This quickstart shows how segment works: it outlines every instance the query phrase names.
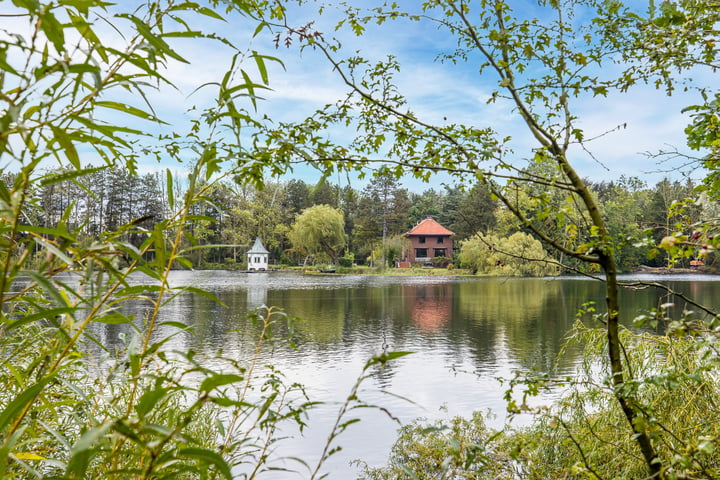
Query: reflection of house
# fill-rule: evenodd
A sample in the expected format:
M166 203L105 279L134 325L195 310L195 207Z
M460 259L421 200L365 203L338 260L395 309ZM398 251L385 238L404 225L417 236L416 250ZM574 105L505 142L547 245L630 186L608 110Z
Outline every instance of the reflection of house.
M412 286L404 292L404 297L410 298L413 302L411 306L411 317L414 323L423 331L431 333L440 330L450 319L452 312L452 287L450 283L445 284L425 285Z
M247 253L248 261L248 270L268 270L268 265L269 251L263 246L259 237L257 236L254 244Z
M434 257L452 257L453 247L453 242L451 237L454 233L441 225L433 219L429 217L423 220L404 235L410 240L409 261L414 263L431 261Z

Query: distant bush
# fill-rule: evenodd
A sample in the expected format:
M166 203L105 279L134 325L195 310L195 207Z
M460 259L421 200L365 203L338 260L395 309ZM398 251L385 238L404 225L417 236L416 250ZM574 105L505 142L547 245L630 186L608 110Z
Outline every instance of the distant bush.
M464 267L472 269L474 273L504 276L539 276L558 275L557 265L544 249L541 243L530 235L522 232L517 232L507 237L500 237L496 235L479 233L461 243L461 249L458 258Z
M339 258L339 266L349 268L353 266L354 262L354 256L344 256Z
M437 268L446 268L452 261L453 260L447 257L433 257L432 262L433 266Z

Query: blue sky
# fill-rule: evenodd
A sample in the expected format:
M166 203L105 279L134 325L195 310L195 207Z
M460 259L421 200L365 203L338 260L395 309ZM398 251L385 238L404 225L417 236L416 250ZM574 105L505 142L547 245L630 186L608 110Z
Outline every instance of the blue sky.
M449 122L469 124L479 127L492 126L501 136L512 135L517 161L528 157L533 144L517 115L505 104L486 105L486 101L496 84L495 77L481 78L472 65L454 66L433 61L440 49L454 46L454 39L427 26L408 22L390 22L378 28L370 28L361 39L341 33L346 50L351 53L357 49L365 56L377 59L391 53L400 59L402 70L397 79L399 89L410 101L411 108L420 117L430 122L443 123L445 117ZM593 156L579 148L573 150L572 160L582 176L597 180L615 180L622 175L639 177L651 184L666 176L680 178L677 167L681 162L649 158L646 154L677 149L686 151L683 130L690 118L680 111L686 106L699 101L693 92L680 92L671 97L651 86L639 86L626 93L612 93L607 97L574 99L572 105L587 138L599 137L585 145ZM320 53L309 49L300 53L296 47L273 49L270 36L261 36L252 40L252 48L282 58L286 68L271 68L271 90L259 109L275 120L299 120L323 105L341 98L346 90ZM295 20L298 26L307 18L314 18L317 30L332 34L336 16L316 17L306 8ZM313 184L319 176L312 169L298 169L293 176ZM699 82L711 86L713 79L698 71ZM407 182L414 189L425 189L424 185ZM343 142L343 133L336 132L334 140ZM191 53L198 53L206 61L208 54L199 50ZM533 2L520 1L520 5L529 5Z
M361 50L362 55L377 59L391 53L399 58L403 69L396 79L399 89L409 100L412 110L421 118L432 123L452 122L482 127L490 126L502 136L512 136L516 162L529 156L534 145L516 114L503 101L489 106L486 101L498 82L493 76L479 77L473 64L454 66L434 61L437 52L454 45L454 40L447 35L425 25L403 21L387 23L378 28L371 28L360 38L340 32L347 51ZM593 156L578 148L572 151L572 161L581 175L596 180L615 180L622 175L639 177L651 184L666 176L680 177L675 162L660 164L645 154L661 150L684 149L685 141L683 130L689 118L681 112L682 108L697 101L692 92L669 97L651 87L636 87L626 94L612 93L607 97L574 99L573 107L587 138L598 136L597 140L586 144ZM322 106L343 97L346 89L319 52L308 49L300 53L296 47L275 49L271 35L265 34L252 38L253 23L241 18L228 18L227 22L204 19L200 26L227 36L239 46L282 58L284 68L271 62L270 81L272 90L265 93L266 100L259 103L259 112L277 121L300 120ZM209 41L178 41L173 45L192 63L188 64L172 63L165 73L179 89L163 88L150 97L164 119L171 122L176 131L182 132L188 118L196 113L186 111L192 106L202 107L210 101L214 92L209 89L194 91L199 85L217 80L230 63L230 52ZM306 5L292 16L296 26L314 18L316 28L330 36L338 16L332 12L320 18L310 4ZM308 168L299 168L286 178L298 178L314 184L319 178L318 172ZM180 172L185 167L148 161L141 164L141 172L170 167ZM342 143L348 139L347 132L335 131L328 133L332 140ZM524 11L536 11L533 2L519 0L514 3ZM428 186L409 181L405 184L415 190L439 186L439 180ZM714 79L700 71L698 83L710 86ZM363 183L353 180L355 187Z

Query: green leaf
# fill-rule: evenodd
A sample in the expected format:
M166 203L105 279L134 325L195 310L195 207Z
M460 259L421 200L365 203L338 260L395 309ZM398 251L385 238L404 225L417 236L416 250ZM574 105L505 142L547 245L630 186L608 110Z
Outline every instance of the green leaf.
M76 29L86 40L90 44L96 47L95 51L99 54L103 61L107 63L109 60L105 48L102 48L102 43L95 33L91 28L91 24L82 17L76 14L69 9L66 10L66 11L73 25ZM96 84L96 88L98 88L100 82L97 82L100 78L98 73Z
M92 448L96 445L99 439L103 438L113 425L113 423L108 422L95 427L85 432L73 446L71 450L71 455L75 455Z
M97 106L111 109L123 112L133 116L147 120L155 121L167 125L167 123L162 121L153 115L140 109L124 103L109 101L98 101L94 104Z
M93 319L97 323L117 325L130 323L132 321L132 317L118 313L111 313L109 314L103 315Z
M0 478L6 478L5 474L7 470L9 457L11 452L26 430L26 426L20 426L14 433L8 436L5 436L3 444L0 448Z
M175 203L173 182L173 178L172 173L169 168L166 171L166 191L168 202L168 206L171 211L175 209Z
M269 25L265 22L260 22L256 28L254 32L252 37L254 38L265 29L268 28Z
M166 437L170 437L174 433L173 429L165 425L154 423L146 423L145 426L145 430L152 433L162 436Z
M368 363L368 365L377 364L384 364L390 361L412 354L414 352L404 351L391 351L372 357Z
M196 6L194 11L203 15L223 21L227 20L221 15L214 10L210 8L201 6Z
M74 145L65 130L59 128L51 124L51 128L53 132L53 136L64 152L66 157L75 169L80 169L81 167L78 153Z
M199 390L202 392L208 392L221 386L233 384L238 382L242 382L244 379L242 376L234 374L215 374L205 379L201 384Z
M140 418L144 417L151 412L158 402L167 396L168 390L165 388L160 387L155 389L147 391L142 395L135 407L136 412Z
M34 240L43 247L55 255L59 259L67 265L69 266L73 265L73 261L64 251L60 250L57 246L42 238L38 237Z
M67 181L71 181L79 177L87 176L106 169L108 167L97 167L95 168L83 168L68 170L62 170L58 172L54 172L44 176L40 177L39 181L40 185L44 187L59 183L62 183Z
M265 400L263 404L260 408L258 412L258 418L261 419L270 408L275 401L279 393L275 392L271 394L265 399Z
M144 444L142 440L132 428L127 424L125 420L118 420L113 423L113 430L120 434L137 443Z
M159 326L165 326L174 328L182 330L187 330L191 328L190 326L181 322L175 321L164 321L159 324Z
M278 62L282 64L278 59L271 57L265 56L260 54L256 51L252 51L252 56L255 61L263 83L267 85L269 82L269 78L265 61L267 59L277 60Z
M165 54L183 63L190 63L170 48L170 46L161 38L155 35L143 20L133 15L126 15L124 14L119 16L132 20L139 34L152 46L157 50L156 53L161 55Z
M26 324L45 319L55 319L64 315L72 313L76 310L75 307L60 307L58 308L52 308L44 309L36 313L28 315L24 315L8 323L7 326L8 330L14 329Z
M213 450L197 448L187 448L179 450L178 454L182 456L193 458L207 464L214 465L220 473L224 475L228 480L232 480L233 476L230 467L223 457Z
M192 263L189 259L182 257L176 257L174 261L188 269L192 269L193 268L193 264Z
M144 284L142 285L135 285L124 288L118 291L117 294L119 296L133 296L155 292L159 292L163 288L159 285L150 285Z
M18 73L10 64L7 63L7 48L0 48L0 71L7 72L17 77Z
M132 135L146 135L143 131L125 126L110 125L94 122L90 119L85 118L79 115L71 117L74 122L77 122L83 125L90 131L97 131L112 140L110 144L116 147L130 147L129 143L122 138L123 137L116 136L116 133L124 133ZM95 141L102 143L100 139L96 137Z
M84 478L91 459L95 452L96 446L102 438L104 438L108 431L112 427L113 423L105 423L91 429L84 433L71 450L71 456L66 469L66 478L76 478L80 479Z
M45 293L57 303L66 307L70 307L65 296L62 295L62 294L52 282L46 276L34 271L28 271L27 275L45 291Z
M51 8L43 8L38 10L38 19L37 23L50 42L52 43L58 53L62 54L65 50L64 34L62 25L61 24L52 13Z

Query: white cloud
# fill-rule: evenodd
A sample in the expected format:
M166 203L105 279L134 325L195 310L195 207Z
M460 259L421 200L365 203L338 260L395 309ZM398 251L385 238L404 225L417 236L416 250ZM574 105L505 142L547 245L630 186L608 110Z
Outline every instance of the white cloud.
M682 161L666 163L668 159L651 157L661 151L677 150L688 153L683 129L689 123L689 116L681 112L683 108L697 100L690 92L669 97L663 92L650 87L642 87L625 94L614 94L606 98L597 98L587 102L578 109L580 119L579 124L584 130L586 139L598 137L584 145L591 151L597 162L576 148L577 157L582 158L579 170L588 176L603 179L615 179L621 174L628 176L638 176L650 183L660 180L664 176L680 176L676 168Z
M369 27L364 37L343 36L346 51L362 50L362 55L374 60L384 59L388 54L397 56L403 68L396 78L399 91L409 99L409 108L422 119L435 124L456 123L493 128L502 136L511 135L517 158L528 158L534 144L517 113L503 101L488 105L487 100L498 83L492 76L481 78L477 72L479 61L471 58L467 64L440 63L434 60L438 52L455 48L455 38L420 23L399 21ZM689 118L679 111L692 100L687 94L669 98L651 87L637 87L629 94L614 94L607 98L593 98L575 102L578 125L584 129L586 140L622 125L626 126L586 144L598 161L594 160L579 148L574 150L580 175L601 179L611 179L621 175L645 176L659 167L643 153L654 152L672 145L681 148L685 145L683 130ZM298 120L312 114L314 110L344 97L347 88L318 51L307 49L300 54L296 45L276 49L271 34L263 34L252 39L254 24L246 19L230 19L227 23L204 18L194 27L214 29L230 38L238 47L281 58L285 64L285 70L271 60L268 64L272 91L257 92L267 99L259 104L259 111L276 121ZM163 72L178 88L164 87L150 93L151 101L161 117L170 120L180 133L190 119L199 113L186 111L194 104L201 109L212 102L217 89L211 87L195 91L200 85L218 81L230 64L232 51L212 41L173 39L173 47L192 63L171 62ZM321 18L314 26L329 39L339 14ZM349 133L338 128L325 133L340 142L346 141ZM313 17L312 13L304 10L295 16L298 25ZM249 61L244 67L255 79L259 77L253 61ZM302 178L311 178L314 172L297 171ZM151 162L142 168L154 170L158 164ZM245 106L252 109L249 99Z

